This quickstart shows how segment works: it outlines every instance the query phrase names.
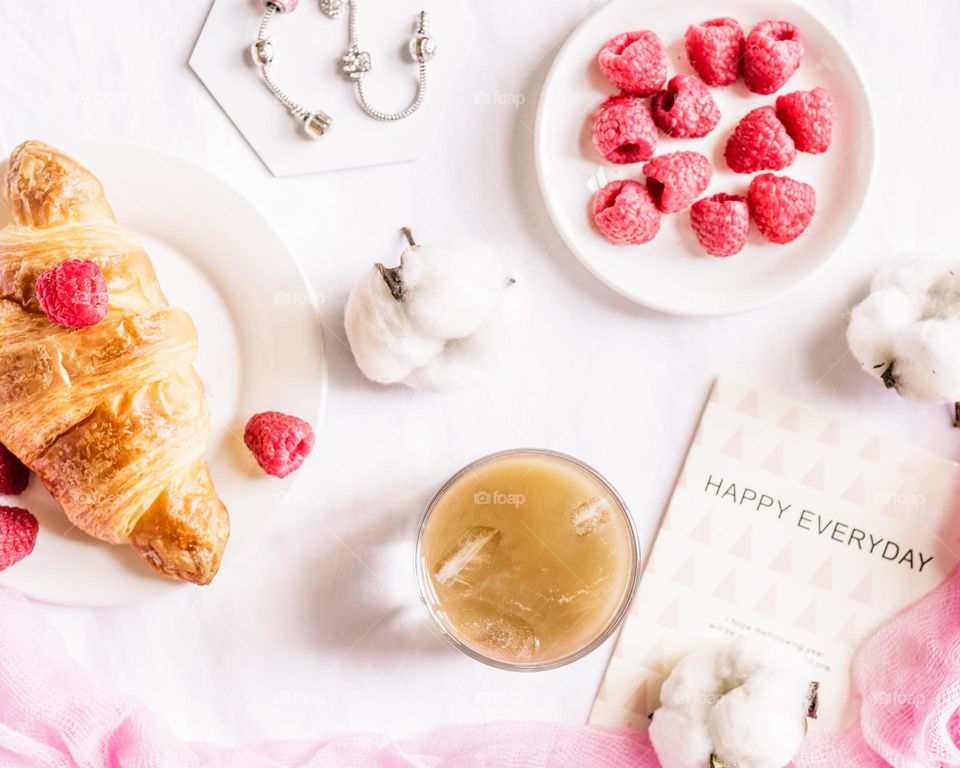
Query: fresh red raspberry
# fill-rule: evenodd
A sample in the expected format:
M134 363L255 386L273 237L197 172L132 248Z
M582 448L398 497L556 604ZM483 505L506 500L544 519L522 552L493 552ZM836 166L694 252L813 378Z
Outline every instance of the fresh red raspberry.
M808 184L790 178L769 173L763 173L753 178L749 186L747 196L750 213L760 232L766 239L776 243L787 243L797 238L806 228L814 215L816 204L815 190Z
M705 136L716 126L720 118L720 111L707 88L697 77L690 75L677 75L670 80L666 89L655 94L651 102L652 117L656 125L669 136L679 138L691 138Z
M628 93L641 96L649 95L661 88L666 79L667 67L667 57L665 48L659 37L652 31L636 31L619 34L605 43L598 56L598 63L601 70L614 86Z
M315 440L314 432L307 422L296 417L273 411L255 414L247 423L244 434L244 442L265 472L270 475L283 478L299 469L313 448Z
M33 551L37 538L39 527L36 517L28 511L19 507L0 506L0 572L22 560Z
M734 172L751 173L761 170L779 170L788 166L794 161L796 154L795 146L784 126L779 120L773 106L763 106L752 110L739 122L727 143L725 150L725 157L728 165Z
M28 485L30 477L30 471L21 461L4 446L0 443L0 494L9 495L21 495Z
M657 139L657 130L647 107L641 99L627 95L609 97L600 107L595 115L592 131L592 140L599 152L611 163L624 164L640 162L650 159L654 155Z
M731 18L716 18L697 24L690 25L685 34L685 45L687 56L692 66L705 84L712 86L730 85L737 80L744 46L743 32L738 22Z
M778 97L776 103L777 115L793 140L798 151L813 153L823 153L829 148L834 119L833 102L829 92L820 86L810 91L798 91Z
M738 253L746 243L749 227L749 210L746 197L719 193L707 198L702 199L693 204L690 215L692 228L701 246L712 256L725 257Z
M35 284L35 293L42 310L51 322L71 328L81 328L97 324L106 316L108 305L108 291L106 282L100 269L94 262L86 260L69 260L40 274Z
M660 215L655 203L646 188L638 182L630 180L616 180L609 183L596 194L592 207L594 222L601 233L612 242L622 244L640 244L648 242L657 234L660 224Z
M712 173L712 166L706 157L696 152L688 151L680 151L656 157L644 165L643 172L646 177L646 186L658 208L663 212L674 212L688 207L708 186Z
M770 94L781 88L799 67L804 53L804 42L798 28L789 22L768 20L759 23L749 33L745 42L742 70L744 81L750 91L760 94Z

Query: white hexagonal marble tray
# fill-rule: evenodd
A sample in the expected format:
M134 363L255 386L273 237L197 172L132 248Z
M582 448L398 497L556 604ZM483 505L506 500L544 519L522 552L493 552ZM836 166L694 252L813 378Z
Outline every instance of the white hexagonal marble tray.
M361 46L372 54L373 68L365 82L369 99L379 110L392 111L404 108L415 95L417 70L407 51L419 10L428 11L431 33L437 39L438 53L429 63L426 101L414 115L398 122L381 122L366 116L355 100L352 82L339 71L340 59L349 44L347 18L331 19L322 13L316 0L302 0L295 12L275 16L269 27L275 50L272 73L281 88L311 111L324 111L334 119L332 129L320 139L311 139L262 84L249 52L262 17L261 4L250 0L215 0L188 63L272 173L280 177L417 159L425 148L441 115L449 108L458 75L475 37L475 21L460 0L361 0L359 11L359 35Z

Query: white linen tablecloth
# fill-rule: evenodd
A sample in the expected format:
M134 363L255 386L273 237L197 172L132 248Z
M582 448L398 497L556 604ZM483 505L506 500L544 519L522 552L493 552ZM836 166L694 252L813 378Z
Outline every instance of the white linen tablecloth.
M257 543L205 590L186 588L140 605L101 610L44 607L79 660L103 683L138 696L162 715L182 738L236 744L364 730L404 735L448 723L514 718L584 721L611 646L565 669L530 675L495 671L458 654L437 637L419 609L409 556L417 516L433 488L460 465L489 451L523 445L550 447L577 455L609 476L631 506L647 551L712 379L721 371L845 415L873 429L952 457L960 456L960 435L941 408L906 404L862 374L844 346L845 314L864 293L874 267L898 251L956 249L960 70L956 64L960 4L952 2L817 2L814 7L836 27L862 65L874 95L881 140L873 193L856 229L826 268L794 295L765 310L721 319L677 319L634 306L594 280L559 241L539 197L532 158L534 115L545 72L565 36L600 0L471 0L480 33L461 85L431 146L419 162L283 180L272 178L186 64L209 4L195 0L154 3L105 0L4 1L0 6L3 75L0 79L0 152L27 138L94 138L140 143L179 153L223 176L262 208L303 264L320 299L331 373L328 407L315 452L286 507ZM443 396L375 386L363 380L343 343L342 307L353 280L373 262L399 256L401 225L413 226L421 242L463 235L490 239L514 253L531 292L531 317L515 364L475 391ZM478 94L515 95L523 99L478 98Z

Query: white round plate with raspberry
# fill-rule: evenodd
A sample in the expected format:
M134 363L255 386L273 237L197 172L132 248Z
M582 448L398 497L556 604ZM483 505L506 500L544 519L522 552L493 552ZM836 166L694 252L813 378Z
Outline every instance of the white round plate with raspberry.
M326 371L322 333L310 284L278 235L253 205L221 179L183 159L157 151L121 144L78 142L59 147L99 177L118 222L136 234L150 256L167 299L190 313L199 334L199 352L194 364L204 384L211 413L211 431L206 455L217 492L230 513L231 531L217 583L237 555L256 538L257 533L287 497L297 474L281 479L263 474L243 444L244 423L258 411L277 410L294 414L318 426L326 391ZM0 504L26 508L39 519L40 528L33 553L0 573L0 583L14 587L31 598L62 605L103 606L128 603L178 589L198 588L155 574L129 546L104 544L74 528L35 475L21 496L0 496ZM6 207L0 205L0 228L8 223Z
M659 0L639 6L632 0L613 0L585 20L571 35L555 59L542 90L536 129L536 161L541 190L549 212L563 240L588 270L617 292L641 304L664 312L686 315L720 315L753 309L779 300L824 264L849 232L865 200L873 168L875 145L872 112L864 81L850 53L822 21L792 0L732 0L721 7L706 1L683 3ZM773 88L779 73L757 72L766 43L760 31L748 44L734 83L706 87L720 113L718 121L704 110L685 128L668 127L662 111L657 121L656 146L650 149L647 116L615 110L599 135L608 138L605 157L594 141L594 119L600 105L621 91L613 82L628 72L635 92L663 88L677 75L697 77L721 69L722 46L717 45L717 62L691 64L684 41L688 27L720 17L735 18L747 38L754 27L767 20L788 22L798 30L804 53L784 84L769 94L753 93L744 82L743 70L750 59L753 90ZM811 186L816 195L815 213L798 236L788 224L771 226L763 211L787 198L780 183L756 182L751 200L731 217L741 221L732 256L710 256L701 242L714 242L702 221L710 216L709 205L697 207L700 238L693 230L690 204L682 199L683 210L659 213L659 230L647 214L650 206L663 208L668 197L655 184L649 186L643 170L651 150L655 158L675 152L700 152L713 168L707 188L697 188L693 201L723 193L746 198L752 179L767 172ZM796 149L812 140L794 135L795 123L786 131L776 113L778 96L824 88L832 99L833 124L828 148L823 152L796 151L786 167L737 174L728 165L724 150L740 120L757 107L771 107L763 113ZM621 57L617 44L602 70L597 57L606 42L623 33L649 30L657 35L665 48L666 82L652 87L641 60L639 77ZM619 179L636 183L609 187L596 211L616 206L614 224L594 221L594 202L598 192ZM638 96L650 114L657 110L655 96ZM697 138L669 136L663 131L697 134L713 124L711 131ZM794 187L807 209L811 209L809 188ZM784 37L777 33L766 35L779 53ZM636 100L628 98L630 110L637 111ZM784 153L774 163L787 162ZM749 228L743 240L748 210Z

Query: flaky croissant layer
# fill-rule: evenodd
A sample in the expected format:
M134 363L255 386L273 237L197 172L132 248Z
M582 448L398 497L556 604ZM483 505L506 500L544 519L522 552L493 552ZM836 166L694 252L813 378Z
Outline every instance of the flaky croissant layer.
M204 455L211 426L202 384L192 366L197 350L197 333L187 312L168 306L148 257L137 239L115 222L99 181L71 158L39 141L28 141L13 150L3 181L3 195L14 221L0 231L0 441L36 473L76 527L108 543L130 543L151 567L170 577L206 585L216 574L230 530L227 511L215 492ZM41 311L33 291L38 275L72 258L96 262L106 279L110 298L107 316L95 326L71 330L51 323Z

